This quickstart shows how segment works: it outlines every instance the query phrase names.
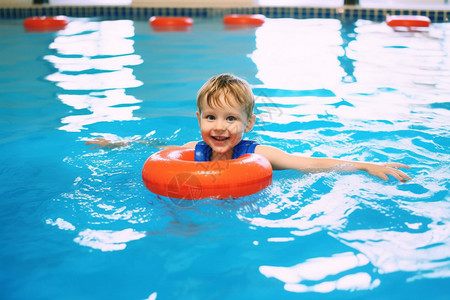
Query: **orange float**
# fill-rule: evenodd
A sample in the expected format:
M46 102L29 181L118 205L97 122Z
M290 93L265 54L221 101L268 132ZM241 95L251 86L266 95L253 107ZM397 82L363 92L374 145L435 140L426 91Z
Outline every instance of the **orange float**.
M386 22L388 26L393 27L429 27L429 26L431 22L429 18L425 16L409 15L395 15L391 16L389 14L386 18Z
M156 194L172 198L191 200L209 198L219 199L241 197L256 193L270 185L272 181L272 167L268 160L257 154L245 154L236 159L220 161L202 162L198 162L194 161L195 153L195 149L179 148L162 150L154 154L149 157L143 166L142 175L143 181L147 189Z
M193 19L189 17L158 17L154 16L150 18L149 22L152 27L189 27L193 25Z
M223 23L227 25L252 25L259 26L265 23L265 16L260 14L245 15L241 14L229 14L231 15L226 15L223 19Z
M25 19L23 24L26 29L31 30L38 31L55 30L59 30L64 29L69 22L67 17L63 16L59 16L51 17L43 16L39 17L35 16L36 17L30 17Z

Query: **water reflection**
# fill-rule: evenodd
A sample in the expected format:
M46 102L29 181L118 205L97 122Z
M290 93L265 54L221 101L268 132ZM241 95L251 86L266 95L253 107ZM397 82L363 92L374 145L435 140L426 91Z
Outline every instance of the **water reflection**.
M355 69L354 75L361 86L383 86L398 89L409 89L410 93L414 92L421 94L425 92L442 88L448 90L448 78L450 74L448 70L449 61L448 56L448 42L444 40L445 30L434 28L427 32L396 32L386 25L369 21L358 21L355 31L358 36L348 44L347 56L354 61ZM395 76L395 80L391 79Z
M337 57L343 55L342 38L339 31L341 27L340 21L330 19L326 20L314 19L303 20L293 19L268 19L265 24L256 30L256 50L249 55L258 68L257 78L261 80L266 87L283 89L306 90L325 88L331 88L337 85L345 75Z
M130 55L110 56L97 57L75 56L62 56L50 55L43 57L48 61L54 65L60 72L78 72L92 70L118 71L127 66L140 65L143 61L139 55L135 55L129 54Z
M78 110L87 109L91 114L82 114L72 115L62 118L61 123L66 124L59 129L67 131L75 132L85 128L84 126L100 122L107 122L133 120L137 120L139 118L133 116L133 112L141 107L136 105L130 106L124 106L124 104L134 104L142 102L136 99L132 96L126 95L124 89L116 89L97 92L92 92L87 95L80 95L62 94L58 95L59 99L65 104Z
M311 292L328 293L337 290L344 290L349 291L373 289L381 283L379 279L372 280L372 278L368 273L359 271L352 274L347 274L353 270L369 264L369 260L363 255L349 252L336 254L330 257L318 257L309 259L304 262L291 267L260 266L260 272L267 277L273 277L285 283L285 290L293 292ZM335 276L339 279L323 281L324 279Z
M83 246L89 247L93 249L98 249L102 251L116 251L125 249L128 242L140 239L146 236L145 232L139 232L130 228L119 231L107 230L99 230L87 229L80 232L73 241ZM53 226L57 226L59 229L64 230L75 231L76 227L70 223L60 218L55 219L57 220L47 219L46 223Z
M56 50L56 55L48 55L43 58L51 63L58 71L47 76L46 79L53 82L65 91L57 96L63 103L74 108L77 112L65 117L61 121L64 125L59 129L69 131L79 131L88 125L100 122L106 122L132 120L137 120L132 113L140 107L134 104L142 101L126 94L126 89L141 86L142 82L136 79L130 66L134 66L144 63L139 55L134 54L133 42L130 38L134 36L134 26L132 21L126 20L95 22L85 21L81 19L72 21L66 29L59 35L49 47ZM89 114L83 114L84 110L88 110Z
M55 49L60 55L82 55L87 57L91 57L103 55L110 55L108 56L130 54L134 53L133 40L127 38L134 37L134 28L133 21L127 20L105 21L95 22L79 20L70 22L66 29L54 41L48 48Z

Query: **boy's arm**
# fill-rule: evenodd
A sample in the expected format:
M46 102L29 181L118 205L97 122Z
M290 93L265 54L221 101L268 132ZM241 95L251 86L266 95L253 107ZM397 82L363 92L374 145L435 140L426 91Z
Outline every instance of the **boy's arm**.
M360 170L365 171L384 180L388 180L388 174L403 182L411 178L405 174L405 173L395 168L405 168L409 169L409 167L403 164L397 163L390 163L381 165L377 164L361 162L347 161L329 158L316 158L299 156L287 153L274 147L268 146L258 145L254 152L267 158L275 170L294 169L304 172L322 172L333 171L354 172Z
M184 147L185 148L194 148L197 143L197 141L190 142L182 146L166 145L157 144L153 141L151 142L144 140L117 141L117 142L109 140L104 138L99 137L92 140L88 141L84 144L87 145L95 145L89 149L92 150L98 148L98 147L111 149L114 148L122 147L126 146L130 143L140 143L147 144L154 147L164 149Z
M85 145L95 145L89 149L92 150L100 147L103 148L109 148L109 149L127 146L129 143L130 142L122 141L114 142L105 138L98 137L94 139L86 142L85 141Z

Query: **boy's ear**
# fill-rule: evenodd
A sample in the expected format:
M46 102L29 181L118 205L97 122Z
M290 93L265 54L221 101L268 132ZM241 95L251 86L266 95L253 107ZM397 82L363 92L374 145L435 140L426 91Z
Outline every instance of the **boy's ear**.
M252 114L248 120L246 125L245 132L246 133L250 132L252 129L255 123L256 119L256 115Z
M201 127L201 115L197 110L196 114L198 121L199 127Z

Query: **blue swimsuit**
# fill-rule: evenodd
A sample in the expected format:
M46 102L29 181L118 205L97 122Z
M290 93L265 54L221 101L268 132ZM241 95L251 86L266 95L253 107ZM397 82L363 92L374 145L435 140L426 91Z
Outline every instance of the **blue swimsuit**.
M259 145L257 142L248 140L242 140L233 148L233 154L232 159L239 158L241 155L249 153L254 153L257 145ZM201 141L196 144L195 149L195 161L210 161L212 151L211 147L204 142L205 141Z

